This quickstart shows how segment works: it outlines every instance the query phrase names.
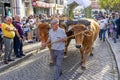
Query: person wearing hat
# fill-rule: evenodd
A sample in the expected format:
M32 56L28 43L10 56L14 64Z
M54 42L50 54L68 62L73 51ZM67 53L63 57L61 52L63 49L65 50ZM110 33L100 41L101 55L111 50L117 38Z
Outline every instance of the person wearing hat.
M52 55L55 67L55 71L54 80L59 80L59 78L62 74L62 63L64 55L64 50L65 46L66 36L65 30L59 27L59 20L55 19L54 18L51 22L51 30L49 32L49 37L46 43L41 45L43 46L41 47L45 48L48 43L51 42L52 44L51 45Z

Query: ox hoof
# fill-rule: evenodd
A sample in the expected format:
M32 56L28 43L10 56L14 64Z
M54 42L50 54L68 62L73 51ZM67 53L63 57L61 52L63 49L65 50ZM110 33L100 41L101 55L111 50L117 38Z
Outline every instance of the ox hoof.
M64 52L64 55L67 55L67 52Z
M54 66L54 64L55 63L51 62L50 61L49 66Z
M82 71L83 70L86 70L86 67L85 66L81 66Z
M54 66L54 63L50 63L49 66Z
M91 53L90 56L93 56L93 53Z

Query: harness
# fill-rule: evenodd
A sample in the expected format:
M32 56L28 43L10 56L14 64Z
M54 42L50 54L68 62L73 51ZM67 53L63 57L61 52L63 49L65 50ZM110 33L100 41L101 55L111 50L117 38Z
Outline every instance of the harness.
M78 35L87 31L89 30L84 30L86 31L82 31L76 34L66 37L65 39L67 42L67 39L74 37ZM41 47L37 49L35 54L36 54L40 51L45 49L47 48L43 48ZM59 42L59 40L55 41L51 43L48 43L47 46L51 46L49 45ZM86 35L87 34L83 34L85 37ZM91 36L92 35L88 35L86 36Z
M67 42L67 39L72 38L82 33L84 33L83 35L86 36L86 35L84 32L89 31L91 31L89 27L89 24L90 26L91 22L87 20L81 20L77 21L67 20L66 25L76 24L80 24L80 23L85 25L87 30L79 32L79 33L66 37L65 39ZM46 48L44 48L41 47L37 49L36 52L37 53L42 50ZM51 44L59 42L59 40L58 40L56 41L55 41L51 43L47 44L47 46L50 46ZM92 35L87 35L87 36L91 36Z

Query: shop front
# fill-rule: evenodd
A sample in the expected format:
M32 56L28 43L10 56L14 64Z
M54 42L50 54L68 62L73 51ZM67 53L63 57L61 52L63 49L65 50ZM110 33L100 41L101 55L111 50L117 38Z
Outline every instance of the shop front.
M50 4L44 2L38 1L33 1L34 14L35 13L37 15L42 14L51 15L51 8L52 8L54 7Z

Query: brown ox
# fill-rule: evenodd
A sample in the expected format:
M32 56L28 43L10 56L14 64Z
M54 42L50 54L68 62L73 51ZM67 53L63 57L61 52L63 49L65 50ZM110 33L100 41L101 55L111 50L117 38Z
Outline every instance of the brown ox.
M40 40L42 44L46 43L46 42L48 38L49 28L50 30L49 25L48 23L40 23L39 25L38 23L39 36ZM50 59L50 63L53 63L53 59L51 53L51 45L48 45L49 51L50 49L50 54L51 58Z
M39 33L40 39L42 44L43 44L47 41L48 37L49 30L50 28L48 23L42 23L38 25ZM65 55L67 55L67 48L71 40L71 38L68 38L66 42L65 48L64 51ZM73 35L72 34L72 32L70 31L65 33L67 34L67 36ZM53 59L51 54L50 57L51 55L50 63L53 63ZM51 53L51 47L52 46L48 45L49 51L50 49L50 55ZM60 27L65 29L65 26L64 25L60 25Z
M74 32L76 43L76 48L80 48L81 58L81 68L83 69L87 68L85 67L86 59L87 55L90 54L92 55L92 50L94 43L94 42L96 39L99 33L100 28L98 23L96 21L88 19L90 20L87 20L91 22L89 26L84 26L86 25L80 24L74 25L72 29Z

